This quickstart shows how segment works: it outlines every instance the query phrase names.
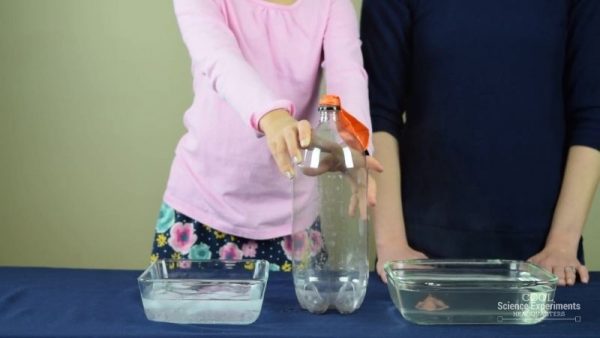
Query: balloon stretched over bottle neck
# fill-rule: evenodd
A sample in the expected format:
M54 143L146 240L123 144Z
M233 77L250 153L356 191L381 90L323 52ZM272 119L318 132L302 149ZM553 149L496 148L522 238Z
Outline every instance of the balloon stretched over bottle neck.
M340 136L350 147L362 151L367 151L370 134L368 128L351 114L343 109L339 96L333 95L324 95L319 102L319 110L321 111L330 108L334 111L337 111L337 120L336 118L337 129Z

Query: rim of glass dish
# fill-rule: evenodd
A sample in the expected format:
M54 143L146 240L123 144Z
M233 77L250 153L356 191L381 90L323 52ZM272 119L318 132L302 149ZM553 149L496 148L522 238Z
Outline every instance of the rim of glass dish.
M398 278L391 278L391 272L395 270L402 270L400 269L393 269L392 266L396 264L402 264L418 266L421 265L466 265L481 266L487 264L493 265L518 264L524 264L533 268L538 276L542 275L543 279L532 281L520 281L516 280L512 281L508 280L504 281L481 281L489 285L484 286L492 288L496 286L509 285L518 285L524 287L530 286L545 285L556 286L559 278L538 265L530 262L518 260L490 259L409 259L405 260L399 260L389 261L384 264L384 270L389 281L396 282L412 286L423 285L423 281L415 281ZM428 286L429 287L442 289L447 288L453 288L463 286L468 286L478 282L477 280L469 281L465 280L463 281L456 281L454 285L446 285L440 284Z
M198 263L233 263L237 264L251 262L255 263L259 262L263 264L265 272L262 278L246 279L211 279L211 281L220 282L265 282L268 280L269 272L269 261L262 259L250 259L230 260L210 259L206 260L190 259L182 259L178 260L170 259L158 259L150 264L137 278L137 282L162 282L166 283L192 281L194 279L171 278L167 279L159 278L154 278L144 277L145 275L149 275L151 269L160 262L172 263L191 262L191 264Z

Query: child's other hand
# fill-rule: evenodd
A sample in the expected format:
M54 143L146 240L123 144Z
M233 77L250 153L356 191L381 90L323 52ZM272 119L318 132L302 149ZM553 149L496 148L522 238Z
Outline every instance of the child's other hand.
M528 261L539 265L558 277L560 286L570 285L574 285L576 278L576 274L579 274L580 280L584 283L588 283L589 279L589 273L586 267L579 262L576 255L577 249L568 249L563 245L556 245L549 242L542 251L528 259Z
M295 173L291 159L292 157L295 163L300 163L302 160L302 154L300 149L306 147L310 144L311 136L311 129L310 124L307 120L298 121L293 118L287 110L279 109L270 112L263 116L259 122L259 127L265 134L267 139L267 143L273 157L280 171L290 179L294 178Z

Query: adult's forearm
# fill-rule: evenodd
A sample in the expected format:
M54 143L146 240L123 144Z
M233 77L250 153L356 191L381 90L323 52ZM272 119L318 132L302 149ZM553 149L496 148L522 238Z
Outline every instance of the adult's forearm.
M584 146L572 146L569 150L562 186L555 210L553 220L550 231L547 238L547 245L552 245L559 244L572 250L576 250L595 194L598 182L600 178L600 152L595 149Z
M373 222L375 229L376 244L379 249L391 245L397 246L408 245L406 237L402 207L401 196L401 171L399 158L398 145L396 140L393 136L386 132L375 132L373 140L376 151L375 157L386 170L375 176L377 187L377 204L373 211Z

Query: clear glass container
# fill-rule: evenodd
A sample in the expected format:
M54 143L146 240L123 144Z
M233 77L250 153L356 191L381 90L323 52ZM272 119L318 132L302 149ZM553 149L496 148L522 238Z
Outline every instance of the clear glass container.
M387 276L389 293L395 305L405 319L418 324L533 324L541 322L550 313L557 282L556 276L531 263L519 261L501 260L443 260L424 259L387 262L384 267Z
M360 307L365 295L368 279L367 236L367 175L365 154L352 139L352 135L348 133L344 135L339 132L339 114L341 110L339 104L323 104L319 106L320 122L314 129L310 146L305 152L294 181L294 205L292 247L293 272L296 295L301 307L313 313L322 313L330 309L335 309L341 313L351 313Z
M149 320L155 321L186 324L251 324L258 318L261 311L269 270L269 262L262 260L247 260L231 261L209 260L202 261L186 260L157 260L146 269L138 278L138 282L145 314Z

